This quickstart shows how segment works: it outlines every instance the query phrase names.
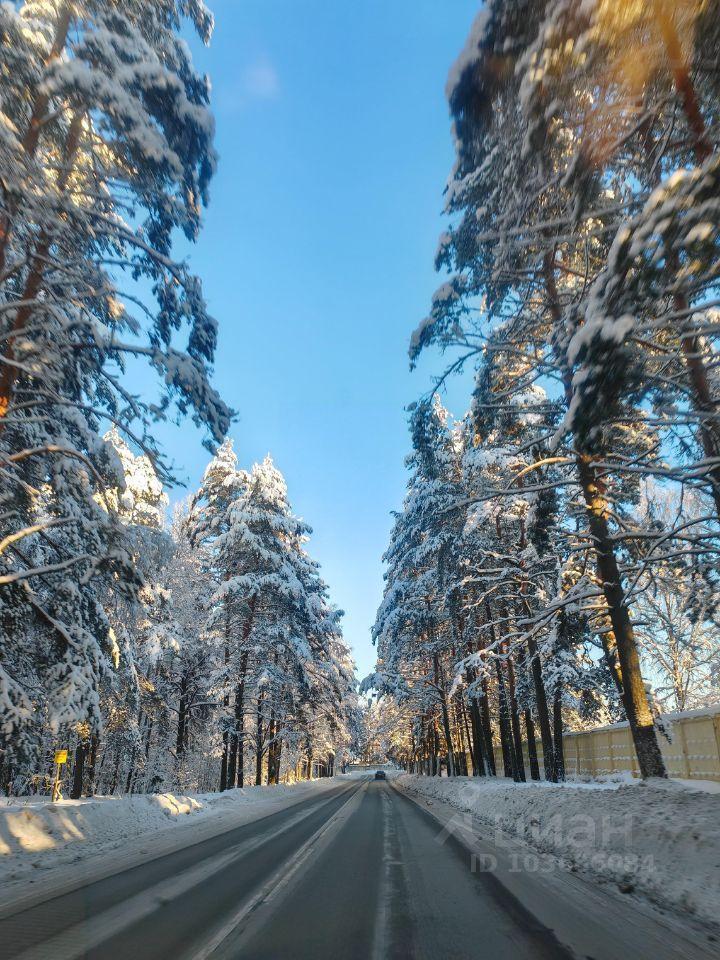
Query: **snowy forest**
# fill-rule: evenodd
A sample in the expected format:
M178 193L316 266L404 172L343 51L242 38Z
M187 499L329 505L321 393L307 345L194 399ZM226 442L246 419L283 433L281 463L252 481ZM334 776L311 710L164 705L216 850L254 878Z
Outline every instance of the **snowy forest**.
M719 0L0 0L0 960L288 958L292 960L514 959L720 960L720 49Z
M381 694L371 713L373 735L403 767L416 773L497 774L524 781L523 740L532 779L564 779L563 732L627 720L642 777L667 775L659 743L673 732L663 714L704 707L720 700L720 335L718 285L720 230L720 139L717 52L720 41L720 5L712 0L546 0L487 0L446 83L456 158L445 192L447 228L440 238L435 265L444 277L426 317L411 336L410 363L432 348L445 359L432 391L411 407L407 491L385 554L385 591L373 631L378 655L376 673L365 682ZM443 407L443 389L455 374L467 388L469 411L456 419ZM493 744L502 746L502 769L496 769Z
M190 271L184 251L196 240L216 163L209 80L195 71L186 39L189 30L208 43L214 22L201 0L82 0L29 0L0 5L0 513L0 787L9 794L49 793L55 750L69 751L65 789L73 796L181 789L207 791L332 773L355 738L359 719L353 663L319 567L306 550L311 528L292 512L284 479L270 458L243 470L226 435L234 415L210 384L218 327L206 308L200 279ZM211 458L200 488L170 511L167 493L176 479L157 442L157 424L186 420L203 432ZM134 377L143 366L156 379L156 397L138 396Z
M445 189L445 223L434 264L443 279L410 342L410 366L431 355L437 365L432 388L411 405L407 490L385 553L384 592L372 632L378 663L359 693L341 618L308 545L312 529L293 512L284 478L270 458L243 468L227 436L236 415L212 385L218 330L189 262L217 164L209 79L194 68L187 36L208 44L214 19L201 0L20 0L0 5L0 788L8 794L49 793L56 750L67 750L70 795L214 790L333 774L353 754L390 758L415 773L528 776L556 781L565 777L563 734L626 720L642 776L666 776L660 742L672 736L671 713L703 708L720 700L720 256L720 89L716 67L720 12L716 0L491 0L483 5L446 83L456 161ZM199 488L178 499L176 473L157 438L167 423L201 433L210 458ZM467 412L453 415L444 396L450 382L464 390Z

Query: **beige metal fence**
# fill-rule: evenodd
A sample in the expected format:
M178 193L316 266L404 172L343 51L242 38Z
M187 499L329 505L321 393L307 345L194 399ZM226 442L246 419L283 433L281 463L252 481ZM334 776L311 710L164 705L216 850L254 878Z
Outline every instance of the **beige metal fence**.
M670 714L664 716L671 738L671 742L659 734L660 743L669 776L677 778L720 781L720 704L701 710ZM628 723L619 723L583 732L564 734L564 745L566 771L569 776L601 776L621 772L630 772L635 776L640 775ZM500 748L496 746L495 751L498 772L502 771L502 756ZM542 771L542 745L538 740L537 747L540 766ZM523 747L525 763L528 769L527 743Z

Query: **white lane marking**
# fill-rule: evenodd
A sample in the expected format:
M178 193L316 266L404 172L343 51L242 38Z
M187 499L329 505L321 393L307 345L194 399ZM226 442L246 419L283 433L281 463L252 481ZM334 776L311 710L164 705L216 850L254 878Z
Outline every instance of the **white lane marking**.
M387 953L390 914L389 907L392 891L391 867L395 862L392 849L392 839L394 832L392 820L391 796L383 791L381 798L383 838L382 873L378 897L378 907L373 935L372 960L385 960Z
M286 860L281 865L256 894L247 901L232 915L207 944L199 950L193 950L192 960L208 960L243 922L255 911L261 907L270 904L288 885L319 845L321 841L334 827L338 827L344 818L343 814L347 806L358 799L365 790L369 782L364 780L359 788L353 791L351 795L325 823L293 854ZM239 947L236 939L233 944L234 950Z
M254 850L292 828L312 814L323 804L314 804L306 811L296 814L273 831L235 846L228 852L211 857L173 877L148 888L93 917L73 925L39 944L22 952L13 960L77 960L89 950L97 947L122 931L144 919L176 897L180 896ZM323 797L323 801L330 802L331 798Z

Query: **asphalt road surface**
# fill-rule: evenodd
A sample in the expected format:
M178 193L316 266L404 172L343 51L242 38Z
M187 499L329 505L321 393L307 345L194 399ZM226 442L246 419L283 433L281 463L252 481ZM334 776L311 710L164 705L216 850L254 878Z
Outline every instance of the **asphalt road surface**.
M241 827L116 874L0 919L0 957L18 960L160 960L228 960L235 957L262 960L381 960L385 958L523 960L567 960L572 957L596 960L682 960L703 960L717 955L704 932L686 930L676 922L563 871L518 870L512 849L500 852L466 819L460 824L407 798L388 781L342 780L336 788Z

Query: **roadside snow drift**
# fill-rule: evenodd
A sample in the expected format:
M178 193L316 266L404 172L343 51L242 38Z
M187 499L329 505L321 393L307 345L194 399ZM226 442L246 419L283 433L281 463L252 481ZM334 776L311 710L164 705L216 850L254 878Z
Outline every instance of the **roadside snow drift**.
M43 798L0 800L0 894L7 883L41 875L62 865L73 863L121 847L123 854L131 852L130 841L140 840L140 854L157 854L239 825L294 804L310 795L320 793L337 784L339 779L326 778L289 785L250 787L225 792L186 796L165 794L68 800L52 803Z
M638 892L658 904L715 924L719 923L720 887L720 792L717 784L689 786L675 781L565 783L558 785L542 782L515 784L503 779L467 778L438 778L403 775L396 781L406 792L448 803L479 818L486 825L492 827L489 835L501 844L503 834L524 841L537 850L561 858L564 866L616 884L623 893Z

